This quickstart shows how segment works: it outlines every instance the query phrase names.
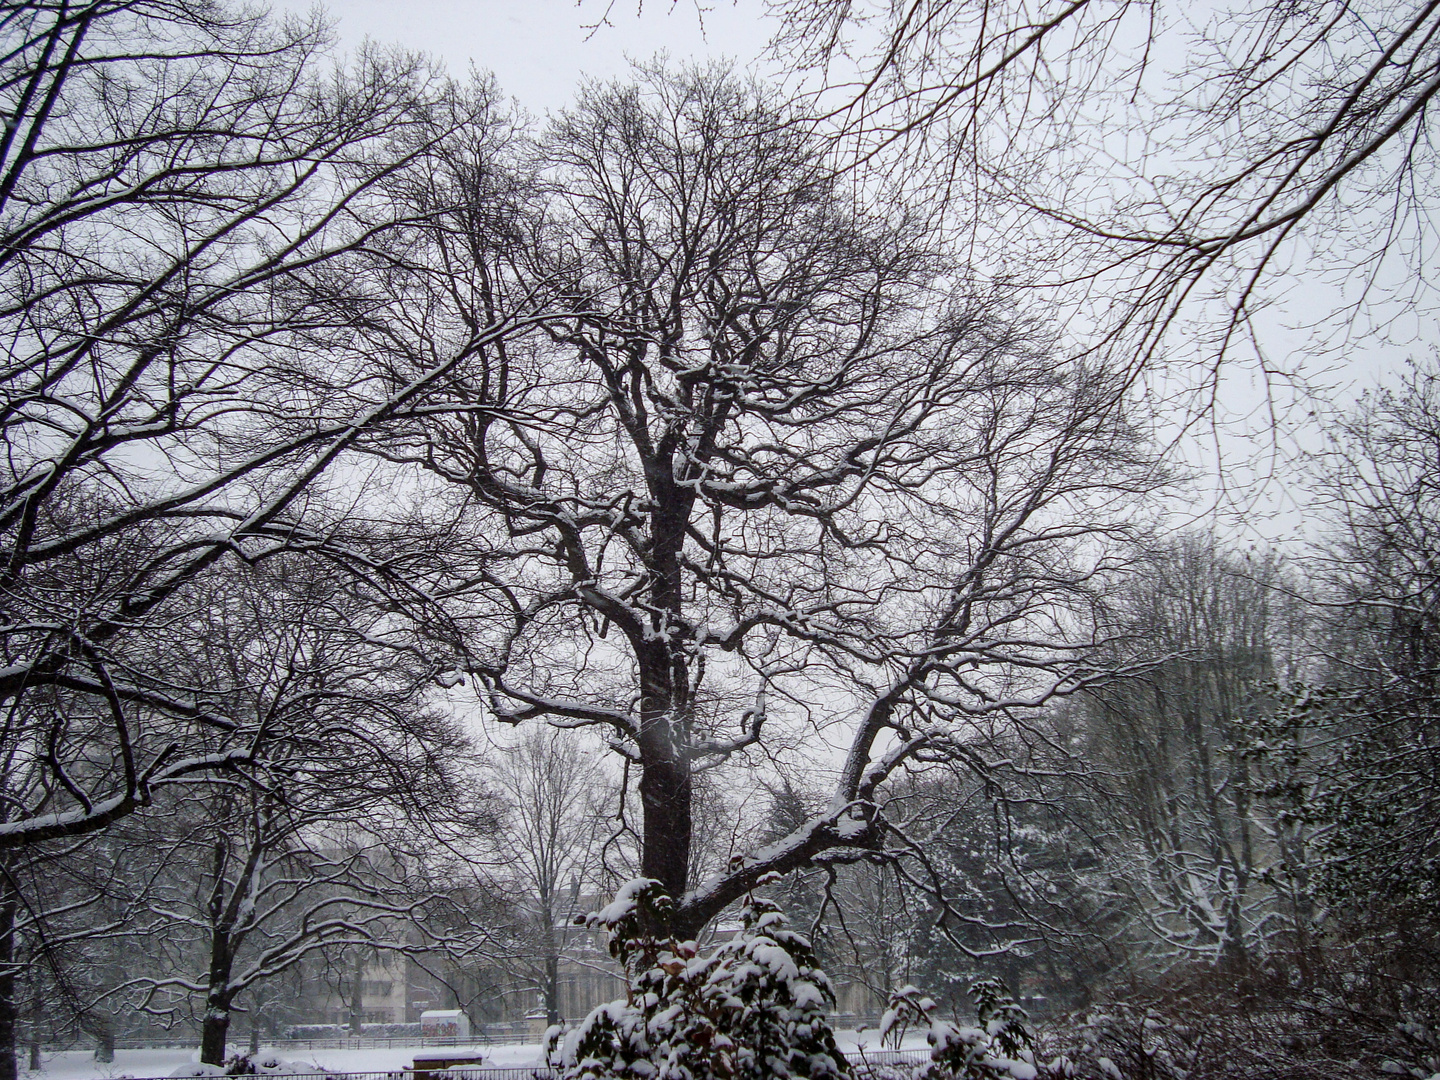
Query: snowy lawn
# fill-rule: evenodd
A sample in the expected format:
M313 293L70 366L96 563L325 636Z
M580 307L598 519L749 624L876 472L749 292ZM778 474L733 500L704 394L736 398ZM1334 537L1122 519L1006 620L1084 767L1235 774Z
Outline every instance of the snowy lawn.
M134 1077L138 1078L167 1077L182 1066L199 1061L198 1049L172 1049L117 1050L113 1064L95 1063L92 1051L77 1050L46 1054L40 1072L25 1072L38 1080L96 1080L100 1078ZM435 1053L435 1047L398 1046L389 1048L343 1049L298 1049L262 1047L262 1053L272 1052L283 1059L300 1064L314 1064L319 1070L369 1072L396 1071L410 1067L417 1052ZM486 1055L486 1064L501 1068L531 1066L539 1063L541 1048L537 1043L473 1048ZM445 1048L446 1052L464 1053L466 1048ZM241 1046L231 1046L232 1052L245 1048Z
M22 1071L25 1076L40 1080L105 1080L124 1077L145 1078L167 1077L182 1066L198 1060L198 1050L173 1049L118 1050L113 1064L96 1063L90 1050L76 1050L46 1054L40 1072ZM322 1070L368 1072L397 1071L411 1066L417 1052L437 1052L435 1047L399 1046L390 1048L310 1050L263 1047L262 1053L268 1051L293 1062L313 1063ZM487 1065L499 1068L529 1067L541 1064L541 1047L536 1043L475 1048L487 1054ZM874 1030L860 1032L836 1031L837 1045L848 1054L860 1049L869 1050L879 1049L878 1036ZM905 1049L925 1049L923 1035L913 1034L906 1038Z

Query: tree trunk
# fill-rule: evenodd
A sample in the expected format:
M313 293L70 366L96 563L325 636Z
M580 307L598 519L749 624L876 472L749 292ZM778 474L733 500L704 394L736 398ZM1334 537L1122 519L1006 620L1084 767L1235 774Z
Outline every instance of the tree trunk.
M207 1007L202 1024L201 1052L200 1057L203 1064L223 1065L225 1059L229 1024L231 1017L228 999L222 1004L219 999L212 997L207 1001Z
M651 518L651 546L647 562L652 581L649 607L662 621L650 626L650 636L636 647L641 696L640 752L643 765L639 788L643 813L641 875L658 880L666 893L677 902L684 894L689 882L693 821L691 761L689 757L690 679L683 646L672 635L684 609L680 558L694 494L673 484L675 461L662 450L658 461L645 463L656 505ZM680 937L690 938L699 928L673 926L670 931Z
M558 957L552 951L545 959L545 974L544 995L547 1020L547 1026L553 1026L559 1024L561 1019L558 1000L559 991Z
M641 659L642 705L641 755L643 764L639 788L643 814L641 875L659 881L665 892L676 901L684 894L688 883L692 825L692 778L682 742L680 715L683 705L675 688L675 667L665 649L657 646ZM673 932L689 937L679 927Z
M641 875L659 881L666 894L677 900L685 893L688 882L691 840L692 783L688 765L667 756L661 760L650 756L645 762L639 786L643 811ZM673 932L688 938L693 932L677 926Z
M18 1073L18 1063L16 1051L18 1027L18 1011L15 999L16 982L14 965L16 900L8 891L0 902L0 1080L16 1080Z
M212 929L211 956L205 1014L202 1023L201 1062L221 1066L225 1059L228 1030L231 1018L231 1007L235 993L230 984L234 955L229 934L222 927Z
M363 956L357 954L356 958L351 987L349 1006L349 1026L352 1035L358 1037L363 1034L363 1017L364 961Z
M101 1017L96 1025L97 1047L94 1053L94 1059L101 1063L110 1063L114 1061L115 1055L115 1037L113 1021L108 1017Z
M38 972L32 969L30 980L30 994L27 1029L28 1037L28 1067L30 1072L38 1072L43 1065L42 1052L41 1023L43 998Z
M541 922L539 929L539 944L542 961L542 972L540 989L548 1027L560 1023L559 997L559 956L560 950L555 927L560 915L555 897L554 883L547 880L541 883L539 899L539 915Z

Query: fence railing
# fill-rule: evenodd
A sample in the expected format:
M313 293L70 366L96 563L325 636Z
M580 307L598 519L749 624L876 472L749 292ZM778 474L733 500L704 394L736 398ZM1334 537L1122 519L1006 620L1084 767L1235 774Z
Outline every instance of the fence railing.
M544 1036L527 1025L518 1029L516 1025L498 1024L478 1028L469 1036L407 1036L341 1035L307 1038L280 1038L266 1037L261 1041L264 1047L281 1052L308 1050L357 1050L404 1047L439 1048L539 1044ZM186 1033L167 1037L141 1038L117 1038L113 1045L115 1050L135 1050L193 1048L198 1044L198 1034ZM842 1026L851 1030L877 1027L879 1017L845 1017ZM54 1042L41 1047L48 1053L83 1048L92 1044L75 1042ZM243 1045L244 1036L232 1041L231 1046Z
M438 1048L537 1044L542 1041L542 1035L526 1028L522 1030L496 1031L478 1031L467 1037L443 1036L335 1036L308 1038L275 1038L267 1036L260 1041L264 1047L281 1051L330 1049L351 1050L404 1047ZM117 1050L135 1050L193 1048L198 1044L198 1034L186 1033L167 1037L141 1038L117 1038L112 1047ZM46 1053L91 1047L93 1042L48 1042L42 1046ZM246 1039L243 1034L238 1040L231 1039L231 1047L243 1045Z

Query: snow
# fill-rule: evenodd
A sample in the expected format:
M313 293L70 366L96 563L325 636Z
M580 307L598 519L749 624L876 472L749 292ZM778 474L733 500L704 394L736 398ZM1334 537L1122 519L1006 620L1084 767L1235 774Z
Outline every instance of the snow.
M773 977L787 983L795 982L801 978L800 970L788 952L779 946L760 943L752 946L748 951L751 956L769 969ZM816 1001L823 1003L823 999L817 995Z
M96 1063L91 1050L74 1050L45 1054L41 1071L23 1073L37 1080L105 1080L124 1077L153 1078L185 1074L193 1077L198 1064L198 1050L191 1047L136 1050L116 1050L114 1063ZM343 1072L399 1071L410 1067L417 1053L433 1052L435 1048L415 1045L359 1049L325 1049L309 1050L262 1046L261 1055L274 1055L296 1066L314 1065L326 1071ZM447 1048L447 1053L463 1054L470 1050L485 1054L487 1067L504 1068L544 1066L542 1047L536 1044ZM230 1053L244 1051L244 1044L231 1044Z
M105 1080L123 1077L148 1078L169 1077L177 1071L198 1064L198 1051L192 1048L117 1050L114 1063L104 1064L96 1062L90 1049L46 1053L41 1071L22 1075L39 1080ZM434 1048L419 1045L351 1050L307 1050L262 1046L262 1055L273 1054L295 1064L313 1064L330 1071L397 1071L410 1066L417 1053L432 1052ZM487 1066L498 1068L543 1066L543 1048L539 1043L473 1047L487 1057ZM879 1032L872 1028L863 1031L837 1030L835 1036L838 1047L849 1057L893 1048L882 1047ZM901 1049L914 1050L928 1049L923 1032L909 1032ZM245 1049L242 1044L230 1046L231 1053Z
M741 915L742 928L736 936L702 954L693 943L649 936L640 923L640 914L668 908L669 900L654 882L641 879L623 885L612 905L586 918L589 925L609 925L614 936L612 947L625 964L629 983L628 998L598 1007L560 1042L550 1041L552 1062L572 1080L614 1077L624 1080L674 1080L703 1073L771 1080L838 1080L849 1073L824 1012L834 999L806 938L784 928L785 921L774 902L749 895Z
M598 912L594 913L590 917L594 924L612 927L628 915L635 908L637 895L648 887L660 885L655 880L644 878L635 878L628 881L620 887L611 903Z

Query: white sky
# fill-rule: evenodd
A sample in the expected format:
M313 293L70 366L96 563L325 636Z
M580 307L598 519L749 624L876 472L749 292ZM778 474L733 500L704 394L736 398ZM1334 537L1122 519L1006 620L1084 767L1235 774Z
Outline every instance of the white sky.
M397 43L444 60L451 74L463 77L471 66L495 73L501 90L537 116L568 104L582 75L603 79L622 75L629 57L645 60L664 50L674 60L726 56L746 68L757 60L772 33L762 0L701 0L699 7L691 0L648 0L616 0L609 8L607 25L595 26L606 16L607 0L452 0L333 0L321 6L335 23L342 45L349 50L368 37L382 43ZM274 0L275 10L304 12L311 8L310 0Z

